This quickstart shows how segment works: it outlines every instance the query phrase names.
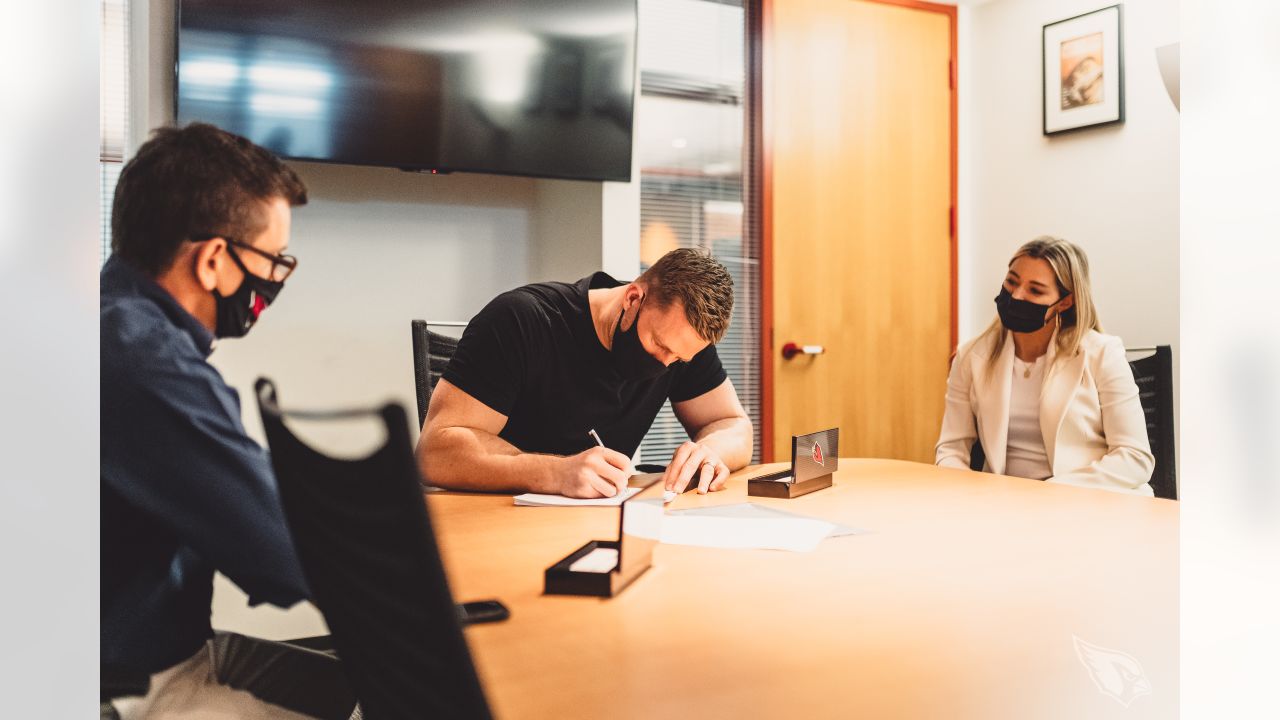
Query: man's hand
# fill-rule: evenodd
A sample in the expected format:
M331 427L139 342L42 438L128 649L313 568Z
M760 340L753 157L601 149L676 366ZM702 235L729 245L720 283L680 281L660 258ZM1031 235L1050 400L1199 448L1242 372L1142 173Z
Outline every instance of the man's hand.
M730 472L728 466L724 463L715 451L705 445L691 441L686 441L677 449L663 476L664 489L672 490L679 496L691 482L696 482L699 494L705 494L710 491L722 490Z
M594 447L579 454L562 458L556 475L557 491L564 496L575 498L613 497L626 489L631 472L631 460L621 453L604 447Z

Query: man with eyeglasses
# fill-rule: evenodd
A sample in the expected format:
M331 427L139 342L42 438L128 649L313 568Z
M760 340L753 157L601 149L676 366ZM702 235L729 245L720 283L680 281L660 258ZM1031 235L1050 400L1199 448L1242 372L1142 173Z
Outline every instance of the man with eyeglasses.
M291 665L287 659L249 669L261 675L253 682L236 682L226 643L215 643L209 617L214 572L222 572L248 594L250 602L288 607L310 595L292 544L267 454L242 427L238 395L207 360L218 339L245 336L280 292L298 262L287 253L292 207L307 203L305 186L294 172L273 155L245 139L204 124L158 129L123 169L116 188L112 216L112 255L100 273L101 395L101 537L100 640L105 696L109 677L131 679L150 686L143 699L116 703L125 717L162 717L184 713L219 712L228 717L305 717L261 698L263 688L301 682L297 677L282 679ZM302 681L307 684L343 682L339 674Z

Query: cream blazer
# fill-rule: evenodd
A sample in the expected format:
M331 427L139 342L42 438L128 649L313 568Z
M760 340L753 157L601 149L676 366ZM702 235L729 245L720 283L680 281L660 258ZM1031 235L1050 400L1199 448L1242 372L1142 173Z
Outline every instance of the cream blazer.
M1150 496L1154 494L1148 483L1154 464L1137 388L1120 339L1091 330L1082 338L1079 352L1073 357L1056 357L1056 337L1050 342L1040 400L1040 426L1052 475L1047 481ZM986 457L985 470L1002 475L1005 468L1014 353L1014 343L1006 330L1006 343L990 374L987 364L995 343L982 335L959 349L949 374L944 417L935 453L935 463L940 466L969 469L972 442L980 438Z

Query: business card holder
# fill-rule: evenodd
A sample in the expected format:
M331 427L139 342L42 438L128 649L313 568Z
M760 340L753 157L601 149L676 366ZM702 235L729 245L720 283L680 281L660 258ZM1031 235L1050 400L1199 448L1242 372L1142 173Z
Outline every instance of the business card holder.
M832 486L833 482L832 475L827 475L798 482L793 479L787 479L752 478L748 480L748 496L789 499L802 496Z
M786 470L748 479L748 496L789 499L803 496L833 486L833 474L838 468L838 427L826 430L792 437L792 457L790 471Z
M614 597L651 567L653 548L658 542L663 511L662 484L659 476L655 476L638 492L620 505L619 522L619 536L617 540L592 540L546 569L544 580L544 594ZM590 569L574 569L575 565L597 551L611 551L616 552L616 561L609 563L610 567L598 567Z

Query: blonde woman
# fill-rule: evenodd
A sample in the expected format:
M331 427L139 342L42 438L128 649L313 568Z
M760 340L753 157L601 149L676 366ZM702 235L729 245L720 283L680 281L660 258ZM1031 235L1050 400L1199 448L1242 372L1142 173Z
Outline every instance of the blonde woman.
M949 374L945 413L935 456L936 465L968 469L973 440L980 439L986 458L985 470L999 474L1151 496L1149 481L1154 464L1137 389L1120 338L1103 334L1090 292L1087 257L1080 248L1065 240L1044 236L1023 245L1013 256L996 302L998 317L982 334L959 349Z

